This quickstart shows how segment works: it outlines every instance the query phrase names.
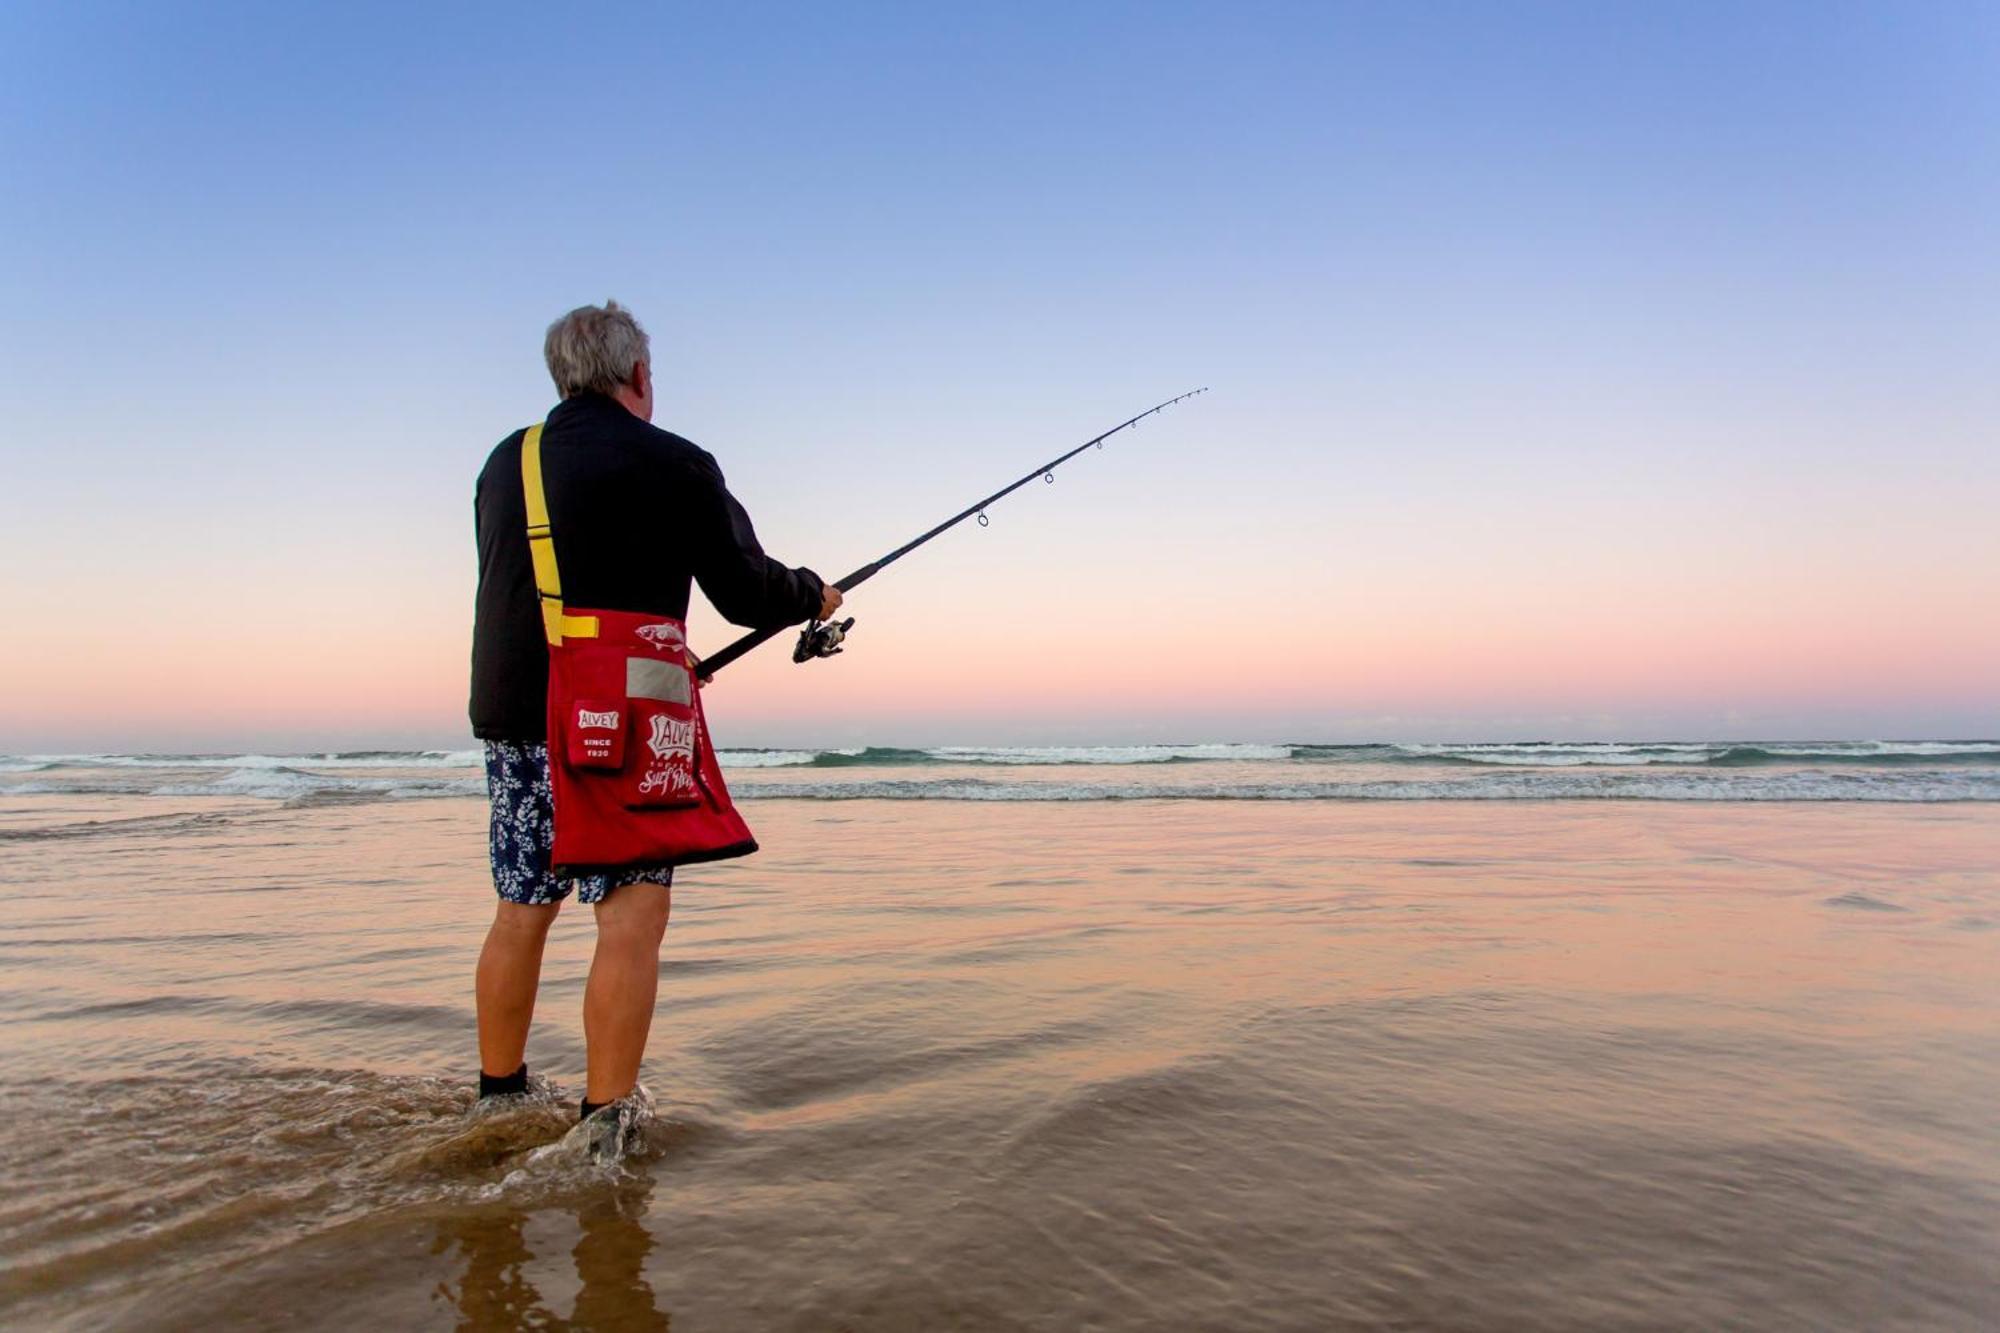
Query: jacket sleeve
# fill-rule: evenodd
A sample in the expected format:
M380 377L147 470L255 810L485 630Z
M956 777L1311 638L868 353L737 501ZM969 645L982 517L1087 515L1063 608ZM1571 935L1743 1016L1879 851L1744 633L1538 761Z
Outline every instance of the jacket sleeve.
M823 598L823 580L810 569L786 567L763 551L747 513L728 491L719 467L704 453L692 467L694 522L693 572L701 589L719 613L731 622L752 629L774 629L806 621L816 614Z

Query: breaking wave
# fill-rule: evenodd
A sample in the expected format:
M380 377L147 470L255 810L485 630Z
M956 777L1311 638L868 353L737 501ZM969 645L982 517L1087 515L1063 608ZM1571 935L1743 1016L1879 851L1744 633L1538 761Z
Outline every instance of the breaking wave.
M1070 765L1113 765L1234 760L1239 761L1285 760L1294 757L1295 746L1218 743L1214 744L1046 747L970 747L950 746L926 748L864 747L817 750L721 750L720 758L725 768L806 766L824 768L967 764L1027 766Z
M485 790L484 776L439 778L371 777L307 772L284 767L236 769L221 778L195 783L168 783L152 789L151 794L171 796L234 796L291 801L481 795Z
M748 799L1058 801L1099 800L1419 800L1586 799L1765 801L2000 801L2000 741L1972 741L1672 742L1488 742L1452 744L1189 743L1110 746L977 746L730 749L720 755L738 795ZM348 751L317 754L0 756L0 795L101 794L235 798L297 805L484 795L481 750Z
M1721 774L1494 774L1456 780L1302 781L1210 783L1058 782L1012 782L973 778L795 783L735 787L738 799L781 798L823 800L922 800L1024 802L1229 800L1233 801L1604 800L1750 802L1942 802L2000 801L2000 774L1906 779L1896 775L1804 772L1766 778L1732 777Z
M1860 741L1738 744L1725 742L1392 744L1234 743L1024 747L860 747L814 750L724 750L721 755L725 768L800 767L826 768L973 765L1041 766L1283 761L1468 765L1519 767L1620 767L1661 765L1856 764L1979 764L2000 766L2000 742Z
M256 754L79 754L0 756L0 772L36 771L53 767L71 768L156 769L223 768L235 770L312 768L317 769L449 768L479 767L483 761L482 749L455 750L366 750L278 755Z
M1377 745L1297 745L1290 747L1294 758L1311 761L1362 762L1374 761L1521 767L1620 767L1665 765L1722 766L1856 764L1881 765L1979 764L2000 766L2000 742L1984 741L1730 742L1574 743L1550 742Z

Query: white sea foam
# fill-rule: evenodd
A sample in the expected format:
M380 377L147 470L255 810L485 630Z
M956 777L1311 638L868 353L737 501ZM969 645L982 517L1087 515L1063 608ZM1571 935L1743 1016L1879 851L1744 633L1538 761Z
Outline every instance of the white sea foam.
M941 761L1025 765L1106 764L1110 765L1159 763L1177 760L1219 760L1266 761L1291 759L1293 748L1287 745L1267 745L1228 743L1176 745L1013 747L934 747L923 752Z
M1724 747L1690 744L1665 744L1654 746L1635 746L1606 743L1556 746L1491 744L1467 745L1404 745L1395 748L1407 756L1474 763L1531 767L1620 766L1645 766L1659 764L1702 764L1710 761Z
M31 755L5 761L31 763L46 767L170 769L208 768L247 769L332 769L479 768L483 763L483 750L459 750L327 752L298 754L152 754L136 755L96 754Z
M1529 771L1454 779L1411 779L1396 781L1254 781L1223 783L1017 782L970 779L859 780L738 786L735 795L744 799L997 801L1001 802L1168 801L1619 800L1745 802L1920 802L2000 801L2000 774L1946 774L1916 778L1900 774L1802 772L1782 774L1664 773L1653 775Z
M1843 742L1759 742L1754 747L1775 754L1802 757L1827 756L1946 757L2000 752L2000 741L1889 741L1870 740Z
M737 750L721 749L716 752L717 761L726 769L798 766L812 763L821 752L806 750ZM859 749L835 753L860 754Z
M195 783L168 783L152 789L152 794L178 796L227 796L288 800L320 796L370 798L408 798L481 795L484 790L483 778L413 780L401 777L362 777L304 772L285 768L241 768L211 780Z
M1713 763L1841 761L1878 760L1888 762L1928 759L2000 758L2000 741L1849 741L1841 742L1551 742L1431 744L1408 744L1389 747L1395 755L1407 758L1524 767L1696 765Z

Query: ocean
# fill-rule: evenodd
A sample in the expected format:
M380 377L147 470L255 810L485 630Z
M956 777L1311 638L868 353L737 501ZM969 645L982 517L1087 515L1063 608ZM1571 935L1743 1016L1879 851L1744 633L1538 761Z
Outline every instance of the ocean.
M1034 801L1075 800L1479 800L1613 799L1723 801L2000 801L2000 741L1947 741L1478 743L1474 744L1207 744L1037 747L942 746L933 748L735 749L719 755L735 793L745 798ZM255 797L296 801L477 795L483 791L480 750L471 749L268 755L0 755L0 793Z
M1323 1329L1979 1329L2000 1317L2000 741L1339 746L1298 744L730 751L727 771L765 850L678 876L645 1078L655 1108L621 1163L595 1164L565 1141L584 1067L578 1010L591 937L588 911L568 910L553 930L530 1059L544 1094L499 1116L473 1116L471 970L491 904L477 751L0 758L0 1324L34 1328Z

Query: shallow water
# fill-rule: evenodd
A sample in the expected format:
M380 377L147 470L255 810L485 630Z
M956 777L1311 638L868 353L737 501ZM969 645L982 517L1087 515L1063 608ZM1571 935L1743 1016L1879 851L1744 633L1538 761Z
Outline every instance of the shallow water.
M2000 1312L2000 806L1841 804L758 801L750 810L767 852L681 878L646 1076L659 1111L622 1167L608 1172L558 1144L570 1116L554 1099L470 1120L470 968L487 912L481 802L467 799L295 805L232 795L12 794L0 800L0 1012L7 1024L0 1078L0 1319L33 1327L536 1326L722 1328L1991 1327ZM591 931L583 912L557 924L530 1061L575 1096L583 1064L577 1010Z

